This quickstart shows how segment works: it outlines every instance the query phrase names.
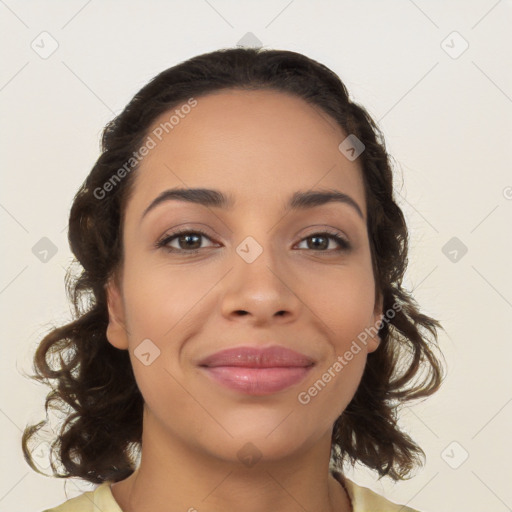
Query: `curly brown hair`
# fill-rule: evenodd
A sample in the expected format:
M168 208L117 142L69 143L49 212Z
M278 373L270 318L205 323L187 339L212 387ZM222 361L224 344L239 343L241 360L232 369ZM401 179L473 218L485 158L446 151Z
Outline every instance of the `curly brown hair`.
M337 75L324 65L296 52L250 48L228 48L197 56L161 72L139 91L120 114L107 124L102 134L102 152L74 199L69 218L69 244L82 271L74 275L69 268L66 278L67 295L74 306L74 320L49 332L38 345L34 358L35 379L52 387L45 400L46 420L26 427L22 439L23 454L30 466L37 472L28 443L48 421L49 408L65 414L51 445L53 477L79 477L93 483L124 480L136 469L135 456L140 453L142 432L143 398L137 386L127 351L115 348L107 341L106 332L109 319L105 286L122 261L122 236L123 216L138 166L133 157L157 117L189 99L224 89L270 89L295 95L334 119L346 134L353 134L365 144L365 151L358 157L362 167L368 213L367 224L377 296L382 300L383 312L395 307L396 314L379 328L380 344L376 351L369 354L361 382L351 402L334 424L332 433L331 466L340 469L345 462L359 462L395 480L405 478L422 460L424 453L398 425L398 407L409 401L430 395L438 389L443 377L437 342L438 321L421 313L411 294L402 288L402 279L407 265L408 233L403 213L394 200L392 170L382 134L366 110L351 100L345 86ZM122 168L124 178L113 182L111 178ZM53 459L55 453L63 468L59 471ZM104 184L110 181L112 185L106 194Z

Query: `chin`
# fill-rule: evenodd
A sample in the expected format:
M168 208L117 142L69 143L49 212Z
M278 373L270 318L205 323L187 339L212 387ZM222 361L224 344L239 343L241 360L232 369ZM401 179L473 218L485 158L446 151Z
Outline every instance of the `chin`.
M232 437L225 436L216 443L216 447L231 448L226 451L235 454L239 457L244 455L244 446L249 455L254 451L254 456L263 456L267 461L282 459L306 448L309 444L313 445L324 433L306 431L298 418L293 419L294 413L290 414L289 418L285 419L290 411L282 411L278 414L264 415L261 411L257 413L242 415L238 422L226 422L222 423ZM242 450L241 454L237 453Z
M298 454L304 450L304 439L278 438L272 440L268 437L255 438L250 437L238 437L222 442L217 443L213 446L206 448L212 455L228 463L238 465L242 468L251 468L258 465L260 468L267 463L284 461L288 458Z

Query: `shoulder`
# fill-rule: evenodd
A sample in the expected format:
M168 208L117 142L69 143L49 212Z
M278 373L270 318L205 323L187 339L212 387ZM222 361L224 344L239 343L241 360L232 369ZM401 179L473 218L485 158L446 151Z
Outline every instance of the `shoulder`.
M97 487L94 491L89 491L68 500L53 508L44 510L43 512L123 512L115 500L111 491L109 482L105 482ZM342 483L346 489L352 502L353 512L419 512L414 509L397 504L390 501L368 488L360 486L348 479L342 477ZM340 481L340 475L335 476Z
M332 474L344 487L350 498L354 512L420 512L407 506L394 503L390 501L368 488L359 485L343 476L340 472L333 471Z
M70 499L53 508L44 510L43 512L123 512L113 497L110 487L110 482L105 482L98 486L95 490L86 492L80 495Z
M353 505L353 512L419 512L414 509L398 504L392 502L368 488L360 486L349 480L346 478L344 483Z

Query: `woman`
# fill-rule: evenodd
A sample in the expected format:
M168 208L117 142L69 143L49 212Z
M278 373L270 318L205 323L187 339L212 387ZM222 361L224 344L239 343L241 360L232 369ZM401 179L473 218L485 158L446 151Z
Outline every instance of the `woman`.
M137 94L120 115L107 125L103 134L103 151L75 198L69 220L69 245L84 271L68 283L76 309L76 319L45 336L35 355L37 378L54 385L45 402L68 415L52 445L62 467L52 464L55 477L78 477L101 485L50 510L57 512L93 511L138 512L161 510L218 511L409 511L343 477L343 464L359 462L393 480L405 478L420 461L422 450L397 426L397 405L435 392L443 378L436 352L437 321L421 313L411 295L400 286L407 262L407 230L403 215L393 198L392 174L382 135L365 110L351 101L340 79L323 65L295 52L233 48L198 56L160 73ZM25 457L34 469L29 446L43 422L25 430L22 443Z

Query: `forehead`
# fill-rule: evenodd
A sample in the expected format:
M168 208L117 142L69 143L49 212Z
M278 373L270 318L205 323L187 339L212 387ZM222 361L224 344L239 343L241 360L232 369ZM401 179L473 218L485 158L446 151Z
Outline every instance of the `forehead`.
M186 101L158 117L148 132L152 148L142 161L136 176L132 198L133 208L140 210L164 190L177 187L219 189L234 197L238 208L273 208L298 190L335 189L351 195L365 212L364 188L359 161L350 161L339 151L338 146L347 136L332 118L320 109L295 96L278 91L268 90L234 90L221 91L195 98L196 104L190 108L182 108Z

